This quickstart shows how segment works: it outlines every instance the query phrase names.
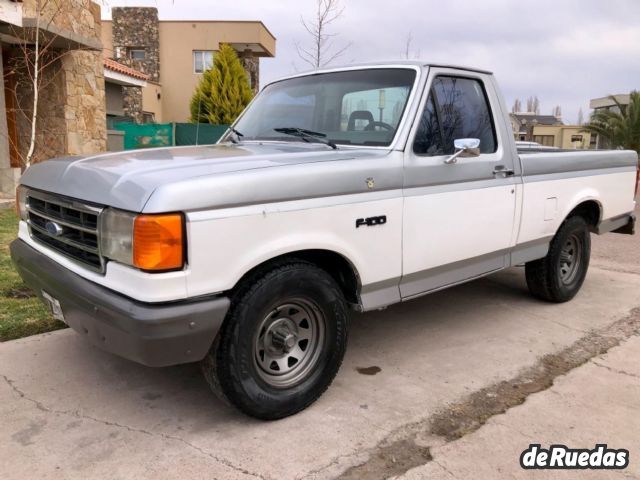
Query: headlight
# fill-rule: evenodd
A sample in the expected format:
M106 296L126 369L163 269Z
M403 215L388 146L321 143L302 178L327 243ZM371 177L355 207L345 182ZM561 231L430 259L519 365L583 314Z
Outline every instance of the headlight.
M21 220L26 221L28 216L26 200L27 196L27 188L21 185L19 185L16 190L16 204L15 206L17 215Z
M124 263L129 265L133 265L133 227L136 216L135 214L110 208L106 208L100 216L100 249L103 256L116 261Z
M185 258L184 251L184 218L182 214L162 214L158 215L136 214L109 208L101 213L100 227L101 251L102 255L110 259L148 271L158 271L179 269L183 267Z

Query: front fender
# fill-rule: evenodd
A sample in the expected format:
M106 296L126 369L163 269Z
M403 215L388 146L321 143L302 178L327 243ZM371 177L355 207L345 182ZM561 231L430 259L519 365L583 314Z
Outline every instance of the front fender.
M188 222L187 231L189 246L188 286L189 296L203 295L230 290L250 270L267 261L286 254L306 250L325 250L339 254L353 266L362 286L401 277L402 198L390 198L382 200L289 211L278 211L274 206L268 211L221 218L206 218ZM388 221L384 224L356 228L356 219L386 214Z

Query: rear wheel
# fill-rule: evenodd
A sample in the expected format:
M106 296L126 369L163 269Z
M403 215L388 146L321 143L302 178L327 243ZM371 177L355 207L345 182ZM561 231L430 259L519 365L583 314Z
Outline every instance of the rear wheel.
M565 302L573 298L581 288L587 272L590 258L590 234L585 219L579 216L573 216L565 220L552 240L547 257L527 263L525 267L527 284L532 294L537 297L552 302Z
M328 387L337 373L345 352L347 340L348 314L345 300L339 287L329 274L312 264L300 261L293 261L258 274L241 286L232 300L232 307L211 351L203 362L204 375L214 391L248 415L263 419L275 419L294 414L314 402Z

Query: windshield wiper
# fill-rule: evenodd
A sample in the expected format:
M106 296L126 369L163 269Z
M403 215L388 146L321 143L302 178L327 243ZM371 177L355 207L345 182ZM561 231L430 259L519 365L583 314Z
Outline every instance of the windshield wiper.
M233 135L229 135L229 139L232 143L236 144L240 143L241 139L245 135L240 132L234 128L229 128L229 129L232 134Z
M303 141L308 142L314 140L320 143L327 145L333 149L338 149L337 145L332 141L326 138L327 135L323 133L295 127L285 127L281 128L273 128L276 132L294 136L301 138Z

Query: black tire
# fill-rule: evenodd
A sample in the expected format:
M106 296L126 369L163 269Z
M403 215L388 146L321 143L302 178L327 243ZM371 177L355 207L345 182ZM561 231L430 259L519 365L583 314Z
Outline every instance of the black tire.
M546 257L526 263L525 268L527 285L531 293L536 297L547 301L559 303L569 301L578 293L585 279L589 265L591 241L587 223L583 217L573 216L565 220L550 243L550 247Z
M214 392L246 414L263 420L273 420L292 415L304 409L320 397L332 382L342 362L346 348L348 333L348 309L342 292L330 274L312 264L297 259L258 273L244 282L233 295L230 310L211 350L202 363L204 376ZM282 364L282 371L274 370ZM301 338L307 336L307 343Z

